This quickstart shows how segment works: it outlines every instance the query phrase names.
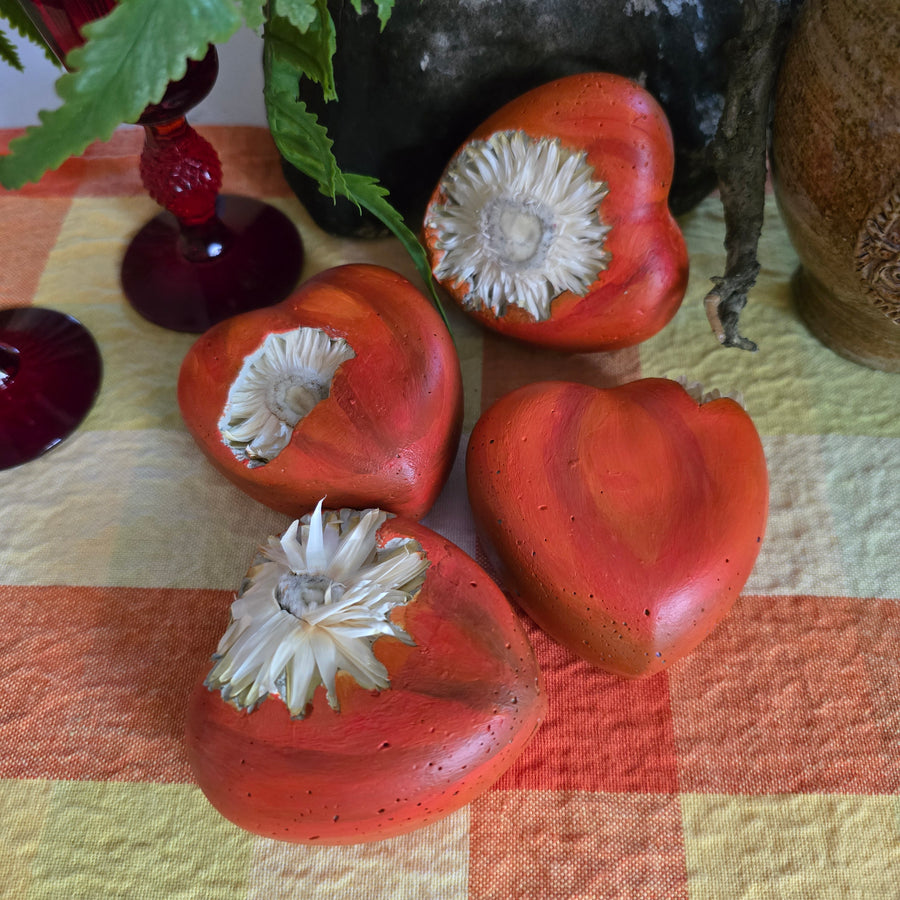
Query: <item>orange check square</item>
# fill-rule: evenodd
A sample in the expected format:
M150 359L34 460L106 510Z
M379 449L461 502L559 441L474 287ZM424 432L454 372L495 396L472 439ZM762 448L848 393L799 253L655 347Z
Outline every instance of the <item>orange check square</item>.
M549 703L547 718L520 758L498 783L497 789L512 789L666 793L678 791L676 758L670 706L668 677L665 672L644 680L626 680L601 672L549 638L530 621L524 620L542 672Z
M0 778L36 778L109 781L189 782L190 775L183 747L184 713L195 679L200 676L228 621L231 593L209 590L29 586L0 588L0 609L4 621L18 625L0 633L0 676L5 686L0 702Z
M30 304L37 290L40 279L72 201L69 197L46 197L38 204L14 193L4 193L0 191L0 307Z
M745 596L705 642L669 671L680 787L683 792L734 794L817 793L875 794L896 793L900 787L900 760L897 738L890 733L897 723L898 679L876 679L878 652L867 656L867 647L894 648L900 645L900 608L895 602L808 596ZM882 697L886 684L894 696Z

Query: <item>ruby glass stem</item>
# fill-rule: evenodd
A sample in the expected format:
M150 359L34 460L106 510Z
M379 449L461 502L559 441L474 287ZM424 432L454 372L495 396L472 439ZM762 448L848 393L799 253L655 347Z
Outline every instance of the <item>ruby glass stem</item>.
M214 147L185 120L185 113L208 94L215 82L219 68L214 47L200 61L188 61L184 77L168 85L164 98L146 109L138 121L145 128L145 144L140 163L141 178L148 194L165 209L139 231L126 250L120 275L126 298L144 318L169 329L198 333L230 315L280 302L295 287L301 271L303 252L299 235L289 219L273 207L255 199L221 195L222 168ZM109 13L116 3L111 0L18 0L62 62L67 52L82 43L81 27L87 22Z

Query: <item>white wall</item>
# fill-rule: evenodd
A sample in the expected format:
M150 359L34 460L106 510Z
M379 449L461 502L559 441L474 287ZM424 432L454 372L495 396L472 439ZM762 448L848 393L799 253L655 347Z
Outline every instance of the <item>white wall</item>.
M196 124L204 123L266 125L262 93L262 43L259 36L247 29L242 29L226 44L217 47L220 64L219 77L210 95L189 114L189 121ZM41 50L4 27L5 32L17 46L25 69L23 74L0 62L0 127L19 127L37 123L37 110L54 108L60 103L53 86L62 71L46 59Z

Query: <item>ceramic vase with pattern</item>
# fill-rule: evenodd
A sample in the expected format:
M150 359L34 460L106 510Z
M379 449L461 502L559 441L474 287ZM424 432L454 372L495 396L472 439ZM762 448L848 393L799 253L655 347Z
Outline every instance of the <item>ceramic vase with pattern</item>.
M836 352L856 362L885 371L900 371L900 52L900 8L895 0L807 0L792 36L779 78L775 102L772 155L775 189L779 207L801 264L792 282L797 309L813 334Z

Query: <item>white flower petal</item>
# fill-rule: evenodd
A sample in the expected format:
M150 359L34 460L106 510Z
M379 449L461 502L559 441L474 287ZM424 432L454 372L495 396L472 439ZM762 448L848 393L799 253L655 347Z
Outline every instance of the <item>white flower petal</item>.
M317 671L315 657L308 649L308 634L304 634L302 640L298 637L293 646L293 653L286 665L283 675L284 687L281 695L293 718L301 717L312 698L316 688L321 682Z
M323 512L321 500L314 512L292 523L280 539L270 538L245 579L244 589L232 604L232 620L217 649L217 659L207 679L208 688L221 691L223 699L242 709L251 709L271 694L280 695L294 717L303 716L318 684L325 684L328 703L337 710L337 671L344 671L366 689L389 688L389 675L372 651L375 641L384 636L414 646L414 638L390 618L393 608L411 601L423 584L428 562L418 544L410 538L395 538L379 548L376 534L388 515L378 510Z
M314 657L319 676L326 689L326 697L329 704L333 709L338 709L338 702L336 692L336 677L338 666L336 647L327 630L315 628L309 636L309 646Z
M351 584L358 580L358 571L371 557L375 548L375 534L387 518L386 514L378 510L369 510L344 539L332 558L329 568L329 574L336 580L345 584Z
M320 499L314 511L310 517L308 538L305 547L306 567L309 572L323 573L327 570L328 561L325 551L325 546L323 533L322 500Z
M279 691L279 683L286 667L295 654L298 645L302 645L305 640L306 626L301 622L292 618L282 632L278 644L271 648L265 672L260 675L265 678L270 691Z
M283 552L287 568L294 572L301 572L306 570L307 564L304 548L298 540L297 536L300 525L300 520L294 520L281 538L280 545Z
M442 186L444 200L431 206L425 224L434 231L441 254L433 269L437 279L468 288L463 302L474 308L483 306L500 316L513 304L527 311L539 322L549 318L552 301L565 290L582 297L611 260L604 241L609 230L599 218L599 207L608 190L604 183L596 180L584 152L565 149L558 140L531 138L522 131L498 132L484 141L471 141L451 164Z
M219 425L223 441L239 460L258 465L264 464L274 458L289 444L293 431L318 402L329 395L332 381L340 365L356 355L344 338L332 338L322 329L302 327L292 331L267 335L261 347L247 357L230 390Z
M384 666L375 656L370 646L342 633L338 630L331 630L330 636L336 651L340 669L351 675L364 690L380 690L386 688L389 684L388 672Z
M266 652L271 637L277 636L282 629L284 622L282 609L275 614L254 623L256 627L243 629L236 637L233 645L227 648L225 653L212 671L211 676L234 684L239 689L248 673L255 673L265 664Z
M391 557L361 570L358 576L360 580L403 585L413 581L423 574L428 564L412 553L405 553Z

